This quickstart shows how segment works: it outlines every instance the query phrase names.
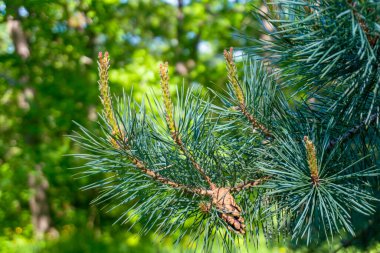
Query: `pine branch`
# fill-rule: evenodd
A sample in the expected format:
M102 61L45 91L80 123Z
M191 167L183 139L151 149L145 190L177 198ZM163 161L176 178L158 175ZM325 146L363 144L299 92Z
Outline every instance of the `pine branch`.
M190 161L194 167L206 181L211 189L204 192L211 198L211 204L208 206L199 207L204 211L211 208L213 206L218 210L220 218L225 221L229 229L239 234L245 234L245 228L244 219L241 215L241 209L233 197L229 188L217 187L212 181L205 171L188 150L184 144L181 137L176 129L175 122L173 116L173 105L170 97L169 88L169 84L168 66L167 62L160 65L160 74L165 110L165 118L171 134L172 139L183 153Z
M368 121L366 120L362 121L360 124L353 127L346 132L341 136L335 139L330 141L329 144L326 149L328 151L332 150L337 144L342 144L352 138L359 133L365 129L365 127L366 127L376 122L376 121L379 117L379 113L375 113L370 116Z
M142 161L132 156L131 158L131 162L141 171L152 178L157 181L173 188L181 189L182 190L186 192L193 193L206 196L210 196L213 194L209 191L201 188L193 188L186 185L180 184L173 181L160 175L160 174L154 171L147 168Z
M170 97L169 88L168 62L160 65L160 72L161 84L165 109L166 119L172 138L177 145L184 154L191 162L196 170L197 170L210 186L211 190L213 190L216 188L215 184L211 181L210 177L205 173L205 171L195 159L192 154L188 151L183 142L176 128L173 116L173 105Z
M347 109L343 111L348 115L359 108L357 105L364 102L372 92L376 96L380 86L365 82L369 76L378 74L379 40L375 38L379 35L377 30L378 17L377 12L380 3L372 1L349 1L345 0L331 1L318 1L317 5L315 1L296 1L278 0L273 3L273 10L268 13L259 14L264 21L270 22L274 30L269 32L270 40L255 41L259 43L248 50L256 58L268 60L282 80L281 87L292 87L294 94L307 95L307 99L314 98L316 93L329 99L325 105L329 111L334 113L344 105ZM369 106L367 110L369 116L373 107ZM356 2L355 8L349 3Z
M228 78L232 86L235 96L236 96L239 103L238 107L239 109L252 125L253 129L258 129L267 137L272 137L272 135L271 131L267 128L254 117L248 110L246 105L243 91L239 82L237 70L237 68L234 62L233 57L233 48L231 47L229 51L225 50L224 51L224 55L226 63L227 68Z
M179 241L187 233L195 233L194 239L204 238L205 245L212 244L216 234L222 231L224 245L228 250L234 246L233 238L246 233L245 223L250 224L246 234L253 237L256 229L268 230L266 226L282 232L283 225L292 231L292 239L299 240L306 239L306 243L322 238L327 240L343 230L353 234L351 213L356 212L367 215L375 212L372 202L376 200L365 177L379 177L378 160L366 159L365 152L359 152L358 158L352 156L353 148L326 153L353 138L379 119L379 112L372 114L378 106L378 53L378 32L370 30L377 21L371 3L343 0L330 2L294 1L280 0L274 2L273 14L268 13L266 21L273 25L272 40L252 49L251 52L260 54L272 62L275 73L269 73L264 65L252 57L244 67L244 78L239 80L238 70L233 57L233 49L224 50L228 80L228 94L215 93L225 106L219 106L191 91L179 93L178 106L174 108L169 89L168 63L161 64L159 70L163 101L153 98L154 106L159 107L160 116L146 112L144 102L140 105L124 96L113 109L108 80L109 54L99 54L99 88L105 125L100 125L105 136L99 136L82 127L82 133L72 138L93 154L78 154L77 156L88 160L84 176L105 173L103 178L89 185L87 189L98 187L103 190L97 201L115 200L118 207L126 203L133 203L123 215L129 222L131 207L134 215L148 218L143 232L156 228L171 236L182 229ZM312 109L302 110L283 87L291 87L306 96L317 100ZM354 115L361 115L367 108L366 120L347 130L336 122L351 121ZM377 153L378 139L354 148L372 148ZM336 139L329 139L332 132L344 133ZM339 115L340 110L346 112L348 119ZM263 219L269 218L268 224L260 224Z
M103 110L107 121L110 126L112 131L112 135L122 139L123 145L114 138L110 138L110 141L114 148L119 149L124 148L130 151L131 149L129 146L127 139L123 139L124 134L117 134L121 133L120 129L115 118L113 109L108 80L109 60L109 56L108 52L105 53L103 58L102 52L99 52L98 59L99 72L100 80L98 80L101 99L103 106ZM153 179L161 183L173 188L181 189L187 192L194 193L201 195L212 195L207 190L199 188L194 188L181 184L175 182L169 179L162 176L158 173L146 167L143 162L136 157L130 154L130 160L139 170Z
M293 233L292 238L297 240L305 237L307 245L317 237L322 235L328 240L336 233L340 233L343 229L354 235L354 231L351 221L350 210L367 215L373 213L374 209L370 202L375 200L371 193L365 189L362 177L379 175L379 171L376 167L366 168L359 171L351 169L362 160L353 161L345 159L337 152L332 152L323 159L323 150L317 148L327 141L328 135L325 134L325 127L319 129L312 129L308 136L313 136L313 142L307 136L302 144L299 140L299 135L286 134L276 136L276 145L273 145L273 153L266 159L273 160L274 164L260 170L272 178L266 185L270 195L274 196L276 200L274 204L280 213L291 209L291 213L280 218L284 222L289 219L294 221L292 228Z
M182 184L176 182L163 176L147 167L144 162L129 152L128 156L131 163L144 174L156 181L175 189L180 189L187 192L204 196L211 199L210 209L213 205L218 212L220 218L226 222L228 228L239 234L245 234L245 228L244 219L241 215L241 209L237 204L231 193L229 188L217 187L211 180L204 170L185 146L177 130L173 116L173 106L169 92L169 83L168 66L166 62L165 64L160 66L161 83L163 94L165 110L165 118L172 138L178 147L182 152L190 161L195 168L209 184L210 189L195 188ZM111 127L111 135L114 138L108 139L114 148L119 149L131 150L127 139L118 140L118 135L114 133L119 127L113 113L112 102L109 95L108 78L109 59L107 53L103 59L99 53L99 66L101 89L101 96L107 122Z

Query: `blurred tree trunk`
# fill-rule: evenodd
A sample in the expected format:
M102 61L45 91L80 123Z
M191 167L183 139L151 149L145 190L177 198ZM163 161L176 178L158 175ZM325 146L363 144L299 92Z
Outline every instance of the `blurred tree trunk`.
M21 22L11 16L8 16L7 21L7 26L8 32L10 36L11 37L16 51L18 55L20 55L24 60L28 58L30 54L30 53L25 34L21 26Z
M28 173L28 184L31 194L29 201L30 214L36 238L42 239L48 231L53 237L59 236L57 230L52 227L48 201L47 192L49 185L48 181L44 175L41 164L35 164L35 170ZM10 6L10 9L14 11L7 17L7 30L15 48L16 53L24 60L26 60L30 58L30 51L27 38L22 26L21 20L17 17L18 6ZM26 144L28 144L32 147L36 145L36 143L40 142L40 138L37 133L32 134L27 132L23 134L25 135ZM19 105L22 109L29 110L30 107L28 101L20 104ZM29 78L28 71L26 70L21 78L25 83ZM21 67L28 68L28 66L24 61ZM24 96L24 91L21 96ZM27 86L25 90L29 89ZM25 101L22 98L21 101ZM22 104L26 104L23 107Z
M42 239L47 232L51 229L51 218L50 218L48 201L46 191L48 190L49 184L45 176L44 175L40 165L37 165L35 171L30 173L28 179L28 184L33 195L30 197L29 204L32 218L32 222L36 238Z

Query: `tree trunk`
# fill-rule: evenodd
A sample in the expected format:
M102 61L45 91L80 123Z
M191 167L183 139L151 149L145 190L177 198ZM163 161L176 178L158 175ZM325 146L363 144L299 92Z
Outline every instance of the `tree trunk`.
M32 195L29 201L29 204L31 212L32 222L34 229L35 235L37 239L43 239L44 235L52 229L51 225L51 221L47 196L47 192L49 185L48 181L44 175L40 165L36 165L36 170L30 173L29 174L28 182L31 192L32 190Z

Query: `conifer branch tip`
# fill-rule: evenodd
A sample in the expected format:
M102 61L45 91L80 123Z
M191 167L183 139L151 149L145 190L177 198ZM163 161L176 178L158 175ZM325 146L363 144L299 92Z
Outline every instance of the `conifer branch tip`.
M123 135L120 130L114 115L114 113L111 96L110 94L109 81L108 71L110 66L109 55L106 51L103 56L102 52L99 52L98 57L98 63L99 79L98 83L99 85L100 97L103 107L103 111L106 119L111 129L112 136L117 136L123 138ZM119 144L117 142L114 138L110 138L110 141L115 148L119 148Z
M226 64L227 70L228 79L230 83L232 86L233 91L239 103L239 109L252 125L254 129L258 129L267 137L272 137L272 135L271 131L256 119L248 110L245 101L244 93L239 82L237 68L234 61L233 56L233 48L231 47L229 51L225 50L224 51L224 56Z
M318 184L319 180L319 173L317 159L316 150L314 144L311 140L309 140L308 136L304 136L304 140L305 148L306 148L307 160L311 176L312 183L315 185Z
M190 161L194 167L201 175L206 181L209 185L212 190L216 188L215 184L211 181L210 177L206 174L204 169L200 165L193 156L187 149L184 144L179 134L176 130L176 128L173 116L173 106L170 95L169 88L168 62L163 63L165 64L160 64L160 76L161 82L160 80L163 95L163 99L165 110L167 124L168 126L173 140L184 154Z

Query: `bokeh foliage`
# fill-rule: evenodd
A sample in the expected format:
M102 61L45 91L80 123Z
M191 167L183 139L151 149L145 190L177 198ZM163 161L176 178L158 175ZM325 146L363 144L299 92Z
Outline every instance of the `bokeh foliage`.
M103 1L87 0L75 1L57 0L53 1L21 0L0 1L0 204L0 252L24 252L35 250L43 252L57 251L80 252L106 252L111 244L114 252L119 248L115 243L120 242L120 252L130 248L144 252L157 247L149 236L141 239L134 230L127 232L129 226L111 226L118 213L101 211L98 207L88 205L95 196L95 191L80 191L79 188L87 183L85 179L74 180L72 171L66 169L82 165L63 155L79 150L65 136L77 128L73 120L91 129L95 127L99 103L97 89L96 57L98 52L107 50L112 54L110 79L115 93L133 90L134 97L139 101L149 89L159 89L158 65L163 59L169 62L173 73L172 84L184 83L187 87L205 85L219 90L226 81L222 50L230 46L238 47L245 46L244 40L231 35L237 31L254 35L256 23L248 13L251 7L243 1L175 1L131 0L127 1L111 0ZM48 182L47 199L52 229L46 237L51 240L35 242L34 238L29 201L35 193L27 182L40 168ZM27 43L28 54L19 51L17 45L21 39L12 37L9 31L10 20L17 20Z

